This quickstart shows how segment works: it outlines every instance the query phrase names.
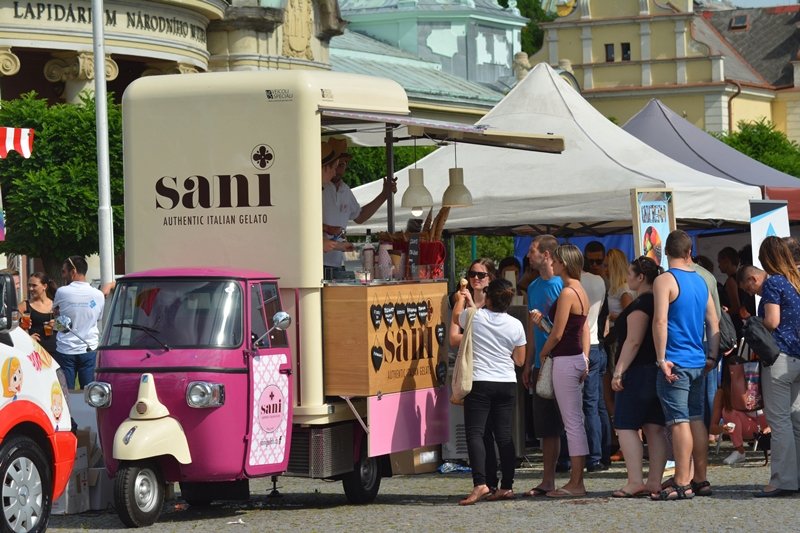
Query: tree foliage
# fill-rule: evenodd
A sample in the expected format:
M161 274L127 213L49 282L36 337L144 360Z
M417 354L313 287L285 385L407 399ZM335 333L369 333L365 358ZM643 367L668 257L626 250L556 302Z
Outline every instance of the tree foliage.
M70 255L89 255L99 252L98 222L98 179L94 98L84 96L80 104L49 104L34 93L28 93L16 100L4 101L0 110L0 124L9 127L27 127L36 130L32 156L27 160L11 151L7 159L0 161L0 177L6 221L6 240L0 244L0 251L41 258L49 275L57 274L64 258ZM108 99L109 154L115 247L117 251L123 250L123 202L121 108Z
M521 49L529 55L533 54L542 48L544 36L544 32L540 25L541 22L548 22L555 19L555 15L546 13L542 7L540 0L517 0L517 8L522 16L527 18L531 21L522 29L521 36ZM498 0L499 5L505 8L508 8L508 0Z
M773 123L765 119L755 122L748 122L742 121L738 123L738 131L717 135L722 141L748 156L780 171L800 178L800 146L795 142L789 139L784 132L776 130Z
M386 149L375 147L349 147L348 151L353 157L349 164L343 179L351 188L371 182L386 175ZM396 171L406 167L425 156L434 151L437 147L429 146L410 147L400 146L394 146L394 167Z
M513 237L489 236L476 236L476 258L486 257L494 260L496 265L504 258L513 254ZM455 271L457 276L462 276L466 271L472 261L472 237L468 236L457 236L455 239Z

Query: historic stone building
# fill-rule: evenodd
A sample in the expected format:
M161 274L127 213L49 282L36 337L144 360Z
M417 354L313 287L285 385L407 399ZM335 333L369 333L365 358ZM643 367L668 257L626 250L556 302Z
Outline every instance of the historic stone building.
M601 112L622 124L653 98L658 98L699 127L709 131L726 131L740 122L768 118L795 140L800 140L800 29L800 6L748 9L734 9L724 2L694 2L690 0L570 0L555 2L560 16L553 22L544 24L545 40L543 48L531 58L532 65L542 61L572 70L584 96Z

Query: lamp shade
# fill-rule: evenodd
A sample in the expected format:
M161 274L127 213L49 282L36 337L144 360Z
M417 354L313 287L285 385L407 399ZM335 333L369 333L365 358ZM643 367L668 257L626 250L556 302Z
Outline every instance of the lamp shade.
M423 169L409 169L409 185L402 197L401 206L407 208L417 208L428 207L433 205L432 195L424 185L423 180Z
M464 184L463 172L463 168L449 168L449 185L445 191L442 198L442 205L448 207L468 207L474 205L471 194Z

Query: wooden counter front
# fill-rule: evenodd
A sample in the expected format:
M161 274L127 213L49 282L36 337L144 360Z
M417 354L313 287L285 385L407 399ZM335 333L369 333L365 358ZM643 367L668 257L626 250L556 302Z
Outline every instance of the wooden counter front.
M438 386L436 367L440 361L446 363L447 323L448 311L446 282L409 282L408 283L377 285L331 285L323 288L322 297L323 314L324 394L332 396L369 396Z

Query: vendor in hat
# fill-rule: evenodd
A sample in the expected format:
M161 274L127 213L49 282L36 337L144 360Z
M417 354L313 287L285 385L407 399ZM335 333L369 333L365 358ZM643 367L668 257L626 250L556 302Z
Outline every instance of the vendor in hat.
M391 195L396 192L396 180L384 178L381 192L371 201L362 207L358 203L350 188L342 179L348 164L352 157L347 151L347 141L342 138L330 138L327 142L336 158L335 171L330 183L325 183L325 173L323 169L323 232L328 238L343 240L348 222L352 220L359 224L366 222ZM326 279L332 279L334 270L344 270L344 254L342 248L334 248L324 254L323 262L325 267Z
M343 254L344 251L353 250L353 245L343 240L338 240L336 235L325 230L324 217L325 193L326 185L330 187L330 183L336 174L337 167L340 157L344 151L340 146L329 141L321 143L321 171L323 191L323 251L326 256L330 253L334 253ZM331 279L328 275L328 270L326 267L325 272L326 279Z

